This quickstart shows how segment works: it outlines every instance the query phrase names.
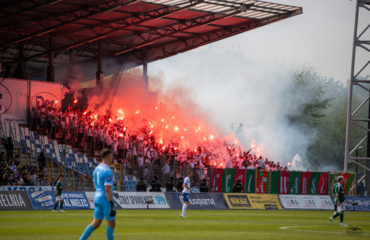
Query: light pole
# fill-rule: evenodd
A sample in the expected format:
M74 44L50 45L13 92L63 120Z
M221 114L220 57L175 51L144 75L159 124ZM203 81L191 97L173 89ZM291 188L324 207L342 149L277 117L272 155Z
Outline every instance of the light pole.
M356 182L356 192L358 195L358 190L357 192L358 186L358 176L357 178L358 170L358 166L359 165L355 164L355 171L356 175L355 175L356 177L355 182L356 180L355 184ZM357 148L356 151L356 157L357 159L358 155L359 150L360 150L364 147L362 146L361 146Z

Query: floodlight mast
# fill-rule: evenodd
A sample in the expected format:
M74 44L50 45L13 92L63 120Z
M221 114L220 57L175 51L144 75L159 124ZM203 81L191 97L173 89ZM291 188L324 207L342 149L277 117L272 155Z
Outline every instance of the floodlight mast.
M344 167L344 172L348 172L348 163L353 163L367 170L367 182L370 182L370 101L369 103L370 95L370 88L363 84L370 84L370 80L361 80L359 77L363 71L370 63L370 55L369 60L364 66L357 64L356 66L356 52L359 46L370 53L370 40L366 40L360 39L363 35L370 27L370 22L367 26L358 36L358 27L359 11L361 8L368 11L364 14L370 14L370 0L356 0L356 9L354 28L354 34L352 55L351 70L349 89L346 130L345 152ZM352 112L353 92L355 85L369 92L369 97L367 98ZM363 129L366 134L360 142L355 142L354 137L351 137L350 132L352 124ZM355 157L351 156L365 141L367 139L367 153L366 157ZM368 103L368 118L356 118L354 115ZM364 160L366 161L365 166L357 161ZM363 126L360 122L367 122L367 127ZM356 69L360 69L357 73ZM349 149L354 146L352 150Z

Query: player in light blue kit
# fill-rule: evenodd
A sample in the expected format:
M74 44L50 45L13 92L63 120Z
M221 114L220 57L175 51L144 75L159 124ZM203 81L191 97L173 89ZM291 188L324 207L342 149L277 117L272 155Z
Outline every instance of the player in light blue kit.
M189 203L189 194L192 193L191 187L191 183L190 178L193 176L192 171L188 170L190 171L187 171L187 176L184 181L182 194L183 196L183 202L184 202L182 210L182 214L180 216L184 218L187 218L186 214L185 214L187 207Z
M114 238L113 231L114 233L116 211L114 206L113 199L113 175L111 170L108 165L112 163L113 156L111 150L107 149L104 149L101 151L102 163L95 168L93 177L96 191L94 200L95 208L94 217L93 221L85 230L80 239L80 240L84 240L88 239L92 232L99 227L105 217L107 221L107 228L106 232L108 240L113 240Z

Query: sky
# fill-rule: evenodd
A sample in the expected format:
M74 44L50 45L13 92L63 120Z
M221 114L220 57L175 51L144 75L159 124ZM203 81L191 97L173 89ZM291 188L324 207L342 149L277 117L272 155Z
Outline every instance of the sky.
M295 99L287 94L291 81L289 77L292 69L298 69L305 65L313 68L320 74L336 81L345 82L350 76L355 9L355 1L343 0L276 0L272 2L303 7L303 14L244 33L213 43L211 51L208 45L203 47L162 60L148 64L149 77L158 76L162 79L162 85L166 89L182 87L188 91L188 99L198 105L202 111L210 116L212 123L226 132L229 125L233 122L236 129L242 122L244 126L243 132L238 137L246 148L254 142L263 145L269 157L285 162L291 161L298 154L304 159L308 146L314 141L315 134L305 135L297 126L291 126L287 120L288 115L299 111L294 104ZM359 29L366 27L370 20L370 13L361 12L359 24ZM357 63L364 63L368 58L364 50L357 54ZM239 45L243 55L243 59L238 58L237 54L229 54L233 46L236 51ZM153 81L149 79L149 86L153 85ZM363 36L368 37L369 33Z
M313 67L320 73L325 76L331 77L339 81L345 81L349 78L351 62L354 24L355 10L355 5L356 1L342 0L275 0L270 2L272 2L303 7L303 14L275 23L222 40L212 44L213 51L223 53L230 48L231 50L233 43L236 49L239 44L241 50L244 51L244 58L251 60L264 62L269 61L282 61L286 64L291 65L300 65L309 63ZM364 9L360 15L360 19L359 26L363 28L370 22L370 11L366 16ZM363 62L369 57L364 54L360 54L358 62ZM170 61L174 58L180 58L187 53L183 53L163 61ZM204 46L192 51L204 51L208 46Z

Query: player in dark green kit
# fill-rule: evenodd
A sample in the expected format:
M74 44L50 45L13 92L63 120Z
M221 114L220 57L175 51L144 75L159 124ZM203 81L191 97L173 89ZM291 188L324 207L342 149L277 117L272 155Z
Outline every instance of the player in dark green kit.
M349 226L343 223L343 222L346 203L348 204L348 202L345 198L344 193L344 187L343 185L344 181L344 177L342 176L338 176L337 180L337 184L335 187L335 194L337 199L336 203L338 207L338 212L333 215L333 217L329 218L330 221L333 225L333 221L336 217L340 216L340 226Z
M336 196L335 189L337 185L337 183L338 182L334 183L333 187L333 191L331 192L333 192L334 202L335 202L334 207L334 214L338 213L337 212L337 200Z
M55 193L56 198L56 202L54 206L54 210L51 212L56 212L56 209L59 203L59 201L61 202L60 207L60 212L66 212L63 209L64 202L62 194L63 186L63 182L64 176L62 175L59 176L59 180L55 185L55 189L56 195Z

